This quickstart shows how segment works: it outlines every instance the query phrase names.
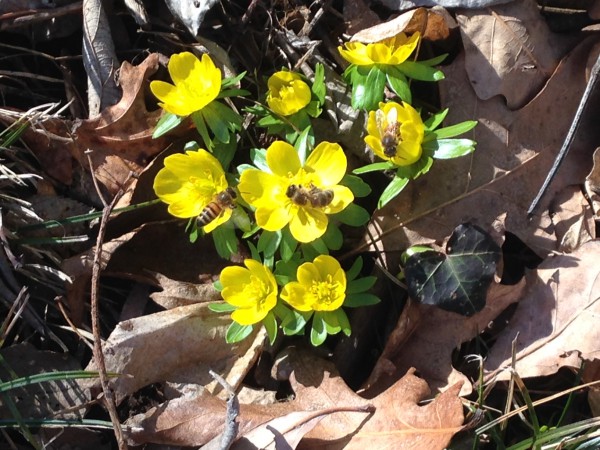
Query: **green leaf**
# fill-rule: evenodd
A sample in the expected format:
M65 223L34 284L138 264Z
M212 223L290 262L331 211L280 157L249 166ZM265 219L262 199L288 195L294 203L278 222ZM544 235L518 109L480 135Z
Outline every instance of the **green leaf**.
M244 77L246 73L248 72L244 71L234 77L229 77L223 78L222 82L221 83L221 90L223 90L231 86L237 85Z
M241 325L236 322L232 322L227 331L225 339L227 343L231 344L242 341L246 338L252 333L253 329L253 325Z
M441 140L431 141L423 144L423 147L433 151L433 158L438 159L450 159L460 157L471 153L475 150L476 142L468 139L439 139Z
M424 148L424 153L419 161L410 166L410 173L408 177L415 179L424 174L428 172L431 168L433 164L433 157L425 152ZM405 172L398 169L397 174L400 173L400 177L404 177Z
M359 307L369 306L377 304L381 301L378 297L372 294L368 293L360 293L358 294L354 294L347 296L344 302L343 306L352 308Z
M238 205L233 210L231 218L232 223L241 230L245 233L250 232L252 229L250 219L247 213L242 207Z
M213 134L217 140L223 143L228 143L230 139L228 124L221 118L218 112L217 102L213 102L203 108L200 112L208 128Z
M438 127L443 121L447 115L449 111L449 108L446 108L446 109L433 115L427 119L424 123L426 132L431 131Z
M358 205L351 203L343 210L338 213L332 215L332 218L344 224L352 226L357 227L364 225L371 219L371 215L365 209Z
M256 122L258 126L267 128L276 125L284 125L284 124L280 118L271 114L268 114L263 117L262 117Z
M501 250L489 234L477 226L470 224L461 224L453 232L446 246L446 254L435 251L421 252L408 258L404 271L409 294L414 299L422 303L437 306L445 310L468 316L482 310L485 306L487 291L494 278L497 264L500 260Z
M359 177L351 174L346 174L341 181L340 184L345 186L349 188L353 193L355 197L360 198L364 197L370 194L372 190L370 186Z
M351 281L355 279L358 275L362 269L363 265L363 262L362 257L359 256L352 265L348 271L346 271L346 277L348 281Z
M458 124L446 127L433 131L425 136L425 141L431 139L430 135L434 135L436 139L444 139L454 137L465 133L473 129L478 123L477 121L465 121Z
M320 104L324 104L326 94L325 75L324 66L320 63L316 63L315 68L314 81L313 81L311 89L313 93L318 100Z
M382 102L386 78L385 74L378 66L374 65L370 67L366 66L355 67L351 72L352 96L351 102L353 108L358 109L372 110L377 109L380 101Z
M397 66L399 70L403 72L407 76L413 79L423 81L433 82L443 80L445 77L442 71L421 63L412 61L406 61Z
M410 247L404 251L401 255L401 263L403 266L406 265L408 258L419 253L427 252L428 251L432 251L431 247L416 245Z
M229 259L233 253L237 253L237 247L238 243L237 238L233 229L224 225L222 225L213 230L212 233L213 239L217 253L224 259Z
M379 199L377 207L378 209L382 208L399 194L406 186L410 180L409 178L402 178L395 176L382 193Z
M317 117L322 113L322 109L318 100L313 100L308 103L303 109L303 110L308 116L316 118Z
M310 336L311 344L316 347L321 345L325 340L327 336L326 326L324 321L322 312L319 311L314 313L312 321L312 324Z
M214 282L213 281L213 286L215 289L216 290L220 292L224 289L223 288L221 281L219 279Z
M322 238L318 238L313 241L309 243L304 244L303 248L304 247L309 247L313 249L315 253L312 253L317 255L310 259L312 260L313 259L320 254L325 254L325 255L329 254L329 250L327 246L324 242Z
M329 250L338 250L342 247L344 238L342 233L337 225L329 221L327 228L325 232L321 238Z
M294 260L284 261L281 260L276 262L275 267L275 274L277 281L279 285L283 286L289 282L296 280L296 275L299 262Z
M403 102L412 103L412 95L408 81L406 77L398 70L394 67L390 67L387 72L387 81L390 87Z
M285 317L281 317L281 326L283 333L287 336L295 335L301 333L305 327L308 321L312 315L312 311L308 312L300 312L296 310L291 310L286 308L289 313Z
M261 261L260 253L259 252L255 245L252 242L248 241L247 240L247 244L251 254L251 258L257 261Z
M293 144L296 149L297 150L301 165L304 165L310 149L311 145L311 139L314 144L314 134L312 134L312 128L310 125L304 129L298 136Z
M282 238L280 246L280 255L283 261L289 261L295 253L298 243L296 239L292 235L287 227L281 231L282 235Z
M235 139L231 139L228 143L224 143L220 141L216 141L214 149L213 154L221 164L223 169L227 171L236 151L237 147L237 143Z
M253 164L258 168L263 171L270 173L270 170L267 163L266 158L266 149L260 148L250 148L250 158Z
M341 329L341 330L346 336L350 336L351 334L351 327L346 312L341 308L335 311L335 312L337 316L337 320Z
M331 335L335 335L341 331L341 327L339 323L337 311L344 311L340 309L332 311L323 312L321 313L325 327L326 333Z
M152 136L153 139L160 137L172 130L181 124L186 117L181 117L171 113L166 112L158 121Z
M235 311L237 308L225 302L211 302L208 306L209 310L210 310L217 313L227 313Z
M349 282L347 285L346 292L347 295L350 295L364 292L372 288L375 283L377 279L375 276L366 276L368 277L359 278Z
M270 344L273 345L277 337L277 333L278 325L274 314L270 310L262 321L268 335Z
M377 171L381 171L393 169L395 167L391 162L386 161L384 162L379 162L370 164L353 170L352 174L362 174Z
M265 258L272 258L276 251L279 246L282 237L281 232L277 231L275 232L264 230L263 231L258 241L257 246L258 251L264 254Z
M252 93L250 91L243 89L229 89L225 90L222 90L215 99L220 99L230 97L241 97L248 96Z
M208 131L203 115L199 111L191 114L191 118L207 149L207 150L212 152L214 145Z
M440 64L445 60L448 55L449 54L442 54L438 56L427 60L422 60L418 63L423 64L429 66L435 66Z

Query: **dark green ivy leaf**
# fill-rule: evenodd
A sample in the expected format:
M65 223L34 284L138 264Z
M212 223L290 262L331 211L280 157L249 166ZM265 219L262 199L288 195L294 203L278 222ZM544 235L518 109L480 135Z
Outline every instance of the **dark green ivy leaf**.
M404 271L410 297L422 303L435 305L445 310L455 312L465 316L469 316L483 309L485 305L487 291L493 279L496 270L496 266L500 259L501 249L485 231L473 224L461 224L454 231L447 244L446 254L435 251L419 252L408 258Z

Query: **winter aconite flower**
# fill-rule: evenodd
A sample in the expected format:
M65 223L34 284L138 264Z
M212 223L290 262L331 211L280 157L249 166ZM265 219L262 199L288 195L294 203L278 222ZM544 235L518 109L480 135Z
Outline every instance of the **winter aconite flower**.
M282 141L275 141L266 151L266 161L270 172L251 168L242 172L238 188L244 200L256 208L255 216L258 226L269 231L277 231L289 224L292 236L299 242L312 242L324 234L328 224L328 215L343 211L354 199L352 191L347 187L338 184L346 174L347 160L342 148L337 143L323 142L316 146L303 166L297 152L292 145Z
M379 110L369 112L367 128L368 135L365 137L365 141L378 157L390 161L397 166L407 166L419 160L422 154L422 144L424 137L425 127L419 114L413 107L406 103L387 102L379 104Z
M202 55L200 60L193 54L188 52L171 55L168 65L169 73L174 84L161 81L151 81L150 86L151 91L160 101L159 106L169 112L178 116L187 116L202 109L215 100L221 89L222 74L207 54Z
M302 312L315 311L334 311L341 307L346 297L346 274L336 259L328 255L322 255L315 258L313 262L307 262L299 266L297 270L297 281L290 282L284 286L280 297L297 310Z
M220 276L220 281L223 287L221 294L225 302L236 308L231 315L232 319L240 325L252 325L263 320L272 309L276 306L278 290L275 278L271 271L260 262L247 258L244 262L245 268L237 266L230 266L223 269Z
M302 79L299 74L288 71L280 71L273 74L268 81L268 92L266 101L270 108L276 113L282 116L289 116L296 113L308 105L311 100L311 91L308 85Z
M359 66L367 66L376 64L393 65L397 65L402 63L407 60L418 44L420 35L418 32L408 37L404 33L400 33L394 37L386 39L380 42L365 44L358 42L346 42L343 47L338 47L341 56L352 64Z
M228 207L214 206L219 194L227 191L229 187L222 167L218 160L203 148L196 151L188 151L184 154L173 154L164 159L164 167L159 171L154 180L154 190L159 199L168 204L168 212L177 218L189 218L201 215L210 204L211 214L215 218L208 222L203 228L206 233L210 232L220 225L228 221L232 214L232 208Z

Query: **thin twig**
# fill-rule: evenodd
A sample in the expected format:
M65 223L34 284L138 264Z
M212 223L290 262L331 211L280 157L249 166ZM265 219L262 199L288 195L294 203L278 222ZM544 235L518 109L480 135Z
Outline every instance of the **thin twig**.
M108 382L100 332L100 325L98 305L99 280L102 262L102 247L106 230L106 226L111 213L123 193L121 190L115 195L110 204L104 207L102 217L100 223L96 245L96 250L94 255L91 286L91 309L92 329L94 340L93 354L97 365L100 381L105 399L105 404L108 410L114 429L115 434L118 444L120 450L125 450L128 448L125 442L116 408L116 404L113 392Z

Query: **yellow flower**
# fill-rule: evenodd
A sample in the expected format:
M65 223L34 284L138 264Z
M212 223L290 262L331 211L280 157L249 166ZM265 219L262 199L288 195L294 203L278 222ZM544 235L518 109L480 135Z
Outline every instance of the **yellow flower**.
M188 151L184 154L173 154L164 159L165 167L160 170L154 180L154 190L159 199L168 204L168 212L177 218L189 218L200 215L209 205L213 206L218 194L227 190L228 184L222 167L218 160L204 149L196 151ZM232 214L232 208L224 207L219 210L213 208L213 213L218 212L217 216L203 227L204 231L208 233L220 225L228 221Z
M358 42L348 42L344 44L345 48L338 47L341 56L352 64L359 66L367 66L376 64L393 65L397 65L405 62L417 46L420 34L417 32L408 37L402 32L395 36L376 43L365 44Z
M302 312L315 311L333 311L341 307L346 297L346 274L336 259L328 255L320 255L312 263L308 262L301 265L297 270L297 281L286 284L281 292L281 298L297 310Z
M266 101L271 109L276 113L283 116L288 116L296 113L306 106L311 101L311 91L308 85L303 81L299 74L287 71L280 71L273 74L268 81L268 92Z
M168 112L180 116L187 116L201 110L215 99L221 90L221 73L207 54L202 55L201 61L194 54L187 52L171 55L168 65L168 69L174 85L163 81L151 81L150 86L151 92L162 102L158 105Z
M403 101L402 105L395 102L380 103L378 110L369 112L367 128L368 135L363 139L379 158L390 161L397 166L406 166L414 163L420 159L422 154L422 145L425 128L419 113L411 106Z
M269 269L260 262L247 258L244 262L245 268L237 266L230 266L223 269L220 275L220 280L223 287L221 294L224 300L231 305L237 308L231 315L232 319L241 325L252 325L264 319L277 303L277 286L275 278Z
M345 174L347 165L346 157L341 147L336 143L322 142L314 149L303 166L294 147L284 141L276 141L267 149L266 158L270 173L255 169L247 169L242 173L238 187L241 195L247 202L256 208L255 215L258 226L269 231L277 231L289 224L291 233L296 240L306 243L311 242L324 234L328 224L328 214L338 213L344 209L355 199L349 188L338 184Z

